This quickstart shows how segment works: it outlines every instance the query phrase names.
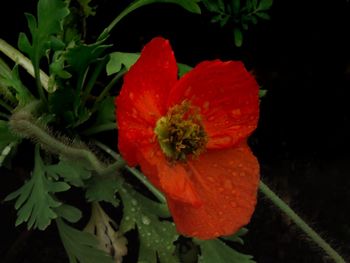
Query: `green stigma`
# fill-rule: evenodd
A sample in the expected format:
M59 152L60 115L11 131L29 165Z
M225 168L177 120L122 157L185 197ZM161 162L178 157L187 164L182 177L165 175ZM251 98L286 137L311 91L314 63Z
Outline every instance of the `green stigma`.
M161 148L164 154L172 161L186 161L188 155L197 156L204 151L207 140L207 136L204 130L198 110L191 106L189 101L185 100L180 104L170 108L166 116L161 117L156 124L155 131Z

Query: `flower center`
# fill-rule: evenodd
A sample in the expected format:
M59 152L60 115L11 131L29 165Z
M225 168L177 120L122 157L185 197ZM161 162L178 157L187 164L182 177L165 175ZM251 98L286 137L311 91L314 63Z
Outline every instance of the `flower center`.
M189 101L185 100L180 104L176 105L168 110L168 113L157 121L156 126L154 131L157 136L160 146L164 154L172 161L186 161L188 155L197 156L204 151L207 140L207 136L204 130L198 108L192 107Z

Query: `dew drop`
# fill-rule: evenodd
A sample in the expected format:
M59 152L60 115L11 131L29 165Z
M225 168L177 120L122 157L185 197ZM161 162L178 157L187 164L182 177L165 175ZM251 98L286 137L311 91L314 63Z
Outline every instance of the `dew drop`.
M210 104L207 100L206 102L204 102L203 106L203 110L206 111L210 110L209 109Z
M210 182L214 182L215 180L212 176L208 176L208 179Z
M138 116L137 110L134 108L132 110L132 117L137 118Z
M132 212L135 212L136 210L133 206L131 209Z
M130 219L129 215L128 217L127 215L125 218L126 221L129 221Z
M231 190L233 188L232 183L230 180L226 180L224 183L224 187L229 190Z
M208 121L214 121L215 119L215 117L214 116L210 116L208 119Z
M231 111L231 115L232 117L237 118L241 116L241 110L239 109L235 109Z
M191 92L192 88L190 85L185 91L184 94L185 96L189 96L190 92Z
M134 93L130 92L129 95L129 97L132 101L134 98Z
M240 172L239 175L241 177L243 177L247 174L244 172Z
M149 225L151 221L150 220L147 216L142 216L141 219L142 223L146 225Z
M137 200L133 199L131 201L132 205L136 206L138 204Z
M231 207L237 207L237 203L233 201L230 202Z

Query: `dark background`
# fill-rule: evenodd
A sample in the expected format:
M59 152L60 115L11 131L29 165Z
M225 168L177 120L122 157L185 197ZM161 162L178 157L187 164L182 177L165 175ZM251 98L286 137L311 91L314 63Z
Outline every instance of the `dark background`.
M225 60L242 60L248 69L253 71L258 81L268 92L262 100L259 127L250 139L250 143L261 164L261 177L329 242L345 256L350 256L350 155L349 151L350 135L349 105L350 73L350 42L348 36L350 32L350 2L338 0L323 3L316 1L275 1L270 13L271 21L261 21L245 33L242 48L235 48L231 31L211 23L208 13L201 16L188 13L180 8L172 5L153 5L139 9L124 19L113 32L109 40L117 51L139 52L143 45L155 36L160 35L170 40L178 61L193 66L200 61L217 58ZM257 262L265 263L282 262L327 262L321 251L317 248L284 216L267 200L260 196L257 209L248 227L250 231L245 238L246 245L237 249L254 256ZM22 227L14 229L15 212L12 204L0 204L0 263L10 254L18 262L61 262L65 260L65 255L53 226L48 231L27 234ZM0 8L0 37L16 46L19 31L27 31L24 12L35 13L36 1L11 0ZM101 0L95 17L88 21L88 36L93 40L126 5L128 1L115 1ZM0 200L19 185L12 174L0 169Z

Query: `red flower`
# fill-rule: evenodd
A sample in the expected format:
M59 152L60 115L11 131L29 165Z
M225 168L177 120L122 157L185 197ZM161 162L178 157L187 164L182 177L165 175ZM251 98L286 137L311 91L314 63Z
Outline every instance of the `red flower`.
M141 169L151 182L165 194L172 215L178 231L187 236L208 239L223 235L230 235L249 222L255 207L259 175L259 164L247 145L247 137L256 129L259 111L258 86L255 80L246 70L242 63L234 61L223 62L219 60L201 62L191 71L178 80L177 75L177 64L168 40L157 37L145 46L139 59L126 75L121 92L116 101L119 130L119 150L130 166L140 165Z

